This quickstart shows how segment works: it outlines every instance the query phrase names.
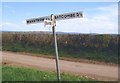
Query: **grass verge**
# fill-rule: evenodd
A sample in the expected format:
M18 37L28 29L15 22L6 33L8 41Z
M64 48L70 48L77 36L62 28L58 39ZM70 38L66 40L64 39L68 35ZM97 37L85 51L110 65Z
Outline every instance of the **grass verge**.
M56 73L54 72L40 71L41 70L31 69L23 67L8 66L3 66L2 72L4 73L2 75L3 81L57 81L56 78ZM76 76L68 74L62 73L61 74L61 80L59 81L95 81L95 79L89 78L86 76L82 77L84 76L79 77L81 76Z

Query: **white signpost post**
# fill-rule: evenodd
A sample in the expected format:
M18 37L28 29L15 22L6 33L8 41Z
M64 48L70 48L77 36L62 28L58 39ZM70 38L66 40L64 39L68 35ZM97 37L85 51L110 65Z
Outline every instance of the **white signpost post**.
M60 79L60 73L59 64L58 55L58 51L57 42L55 29L56 23L56 21L68 19L79 18L83 17L83 16L82 12L74 12L72 13L68 13L55 15L51 14L51 16L39 17L37 18L27 19L26 22L28 24L40 23L44 22L44 25L51 25L52 31L53 31L54 39L55 46L56 60L56 64L57 78L58 82Z

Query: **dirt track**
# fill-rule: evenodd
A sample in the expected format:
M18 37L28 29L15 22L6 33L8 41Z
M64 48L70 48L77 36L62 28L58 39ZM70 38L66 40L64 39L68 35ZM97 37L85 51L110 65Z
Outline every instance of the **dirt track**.
M118 67L116 66L100 65L94 64L75 62L61 60L59 61L60 63L60 68L61 72L72 73L72 74L81 75L85 76L86 75L90 77L96 78L100 80L117 80L118 78ZM37 68L41 70L55 71L56 67L55 66L55 61L54 59L42 58L43 57L30 56L22 54L15 53L9 52L2 52L2 59L4 64L6 62L8 64L17 65L29 67Z

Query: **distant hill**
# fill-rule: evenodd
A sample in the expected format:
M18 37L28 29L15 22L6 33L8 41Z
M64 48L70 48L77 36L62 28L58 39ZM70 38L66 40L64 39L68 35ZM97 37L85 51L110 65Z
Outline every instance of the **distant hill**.
M30 35L30 33L35 34L33 33L38 34L52 34L52 31L2 31L3 33L6 32L10 33L14 33L27 34L29 33ZM81 34L88 35L106 35L117 36L119 34L106 34L92 33L85 33L71 32L56 32L56 34L79 34L83 35Z

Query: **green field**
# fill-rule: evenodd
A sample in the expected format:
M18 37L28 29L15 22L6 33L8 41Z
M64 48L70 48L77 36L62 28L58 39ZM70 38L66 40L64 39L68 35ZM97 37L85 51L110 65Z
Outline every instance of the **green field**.
M21 67L9 66L3 66L2 73L3 73L2 76L3 81L57 81L56 78L56 73L54 72L41 71L36 69L31 69L27 68L23 67L25 68ZM81 76L76 76L63 73L61 73L61 80L59 81L95 81L95 79L93 79L83 76L85 77Z

